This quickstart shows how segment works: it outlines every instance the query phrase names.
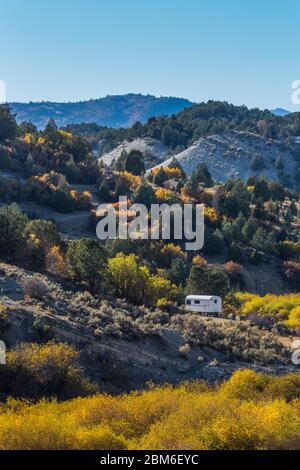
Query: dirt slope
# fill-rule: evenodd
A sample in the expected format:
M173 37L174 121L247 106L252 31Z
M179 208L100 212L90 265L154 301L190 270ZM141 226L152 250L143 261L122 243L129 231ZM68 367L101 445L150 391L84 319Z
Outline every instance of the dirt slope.
M294 369L284 361L261 365L245 362L242 358L233 360L203 338L198 345L194 342L186 354L180 354L180 347L187 344L187 338L183 332L169 326L151 330L138 329L139 323L136 323L136 333L132 336L126 328L116 337L116 331L105 330L99 337L94 322L105 321L103 317L98 317L99 310L104 308L101 300L98 309L80 306L76 300L76 313L74 309L74 294L63 290L48 280L50 291L43 301L37 301L24 297L22 290L22 280L32 277L32 273L13 266L0 263L0 273L1 303L6 313L0 316L1 338L10 349L22 342L43 342L53 339L57 341L70 343L81 352L82 364L90 377L100 385L105 391L114 392L137 389L145 386L147 382L162 383L166 382L175 383L182 381L202 378L211 382L226 380L238 368L251 368L262 371L279 373ZM220 322L228 323L229 320L203 318L204 322L215 322L215 329ZM121 315L116 308L109 316ZM132 315L123 309L122 315Z
M177 154L176 158L182 166L189 177L199 164L203 163L207 166L215 181L224 182L231 177L240 177L245 180L254 174L258 174L273 180L278 180L278 171L276 167L276 160L281 156L284 166L284 172L292 176L296 168L293 156L289 148L285 144L264 138L256 134L234 131L218 135L214 135L199 139L196 143L181 153ZM263 165L257 169L253 169L252 160L255 155L262 159ZM164 162L162 166L168 166L171 160L171 157Z

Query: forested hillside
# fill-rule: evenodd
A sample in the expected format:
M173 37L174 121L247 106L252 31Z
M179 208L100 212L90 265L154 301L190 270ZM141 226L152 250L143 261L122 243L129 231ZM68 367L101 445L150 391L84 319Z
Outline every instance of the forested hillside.
M7 347L7 365L0 369L0 398L3 402L0 414L0 447L4 449L89 448L121 449L132 448L178 448L195 445L204 449L219 448L299 448L296 437L298 431L299 367L291 360L295 341L300 337L300 243L299 190L284 182L250 173L245 180L236 177L217 182L203 162L187 173L173 154L166 166L146 171L149 155L145 152L154 141L147 137L148 147L124 148L107 164L93 154L94 124L59 129L52 119L41 131L30 122L17 123L8 106L0 105L0 333ZM134 203L143 203L148 209L153 204L204 204L205 242L202 250L186 251L185 238L178 240L171 229L169 239L127 239L97 240L96 225L105 215L96 209L103 201L115 207L117 224L125 209L129 223L135 218ZM191 312L183 306L188 294L219 295L224 306L219 316ZM156 384L148 391L127 395L123 392L145 390L149 382ZM275 131L280 135L288 125L284 119ZM124 209L118 197L127 195L128 207ZM194 422L185 419L197 415L197 439ZM120 131L100 129L114 137ZM299 158L296 152L290 156L296 166ZM205 414L205 426L199 428L199 419ZM179 432L174 427L174 420L180 420ZM84 138L77 130L91 131ZM137 125L123 133L145 127ZM290 134L297 119L290 122ZM220 136L238 132L226 130ZM54 398L64 403L44 401ZM134 408L134 426L130 417ZM233 437L232 426L239 431ZM283 170L280 159L277 170Z
M106 139L115 145L126 139L130 140L135 138L148 136L161 141L164 145L177 152L181 151L191 145L200 138L206 136L234 130L254 133L270 139L282 139L300 136L300 113L296 113L285 116L276 116L269 110L249 109L245 106L235 106L226 102L210 101L206 103L195 104L169 117L152 117L143 125L137 123L129 129L113 130L91 125L72 126L71 130L84 136L99 140Z
M44 128L49 119L55 119L58 126L63 126L72 123L95 123L99 125L117 128L122 127L129 127L137 121L146 122L148 118L153 116L170 115L176 113L184 108L193 105L190 101L182 98L166 97L155 97L150 95L132 94L125 95L107 96L103 98L78 102L62 103L47 102L11 103L12 110L16 115L18 122L29 120L33 122L39 129Z

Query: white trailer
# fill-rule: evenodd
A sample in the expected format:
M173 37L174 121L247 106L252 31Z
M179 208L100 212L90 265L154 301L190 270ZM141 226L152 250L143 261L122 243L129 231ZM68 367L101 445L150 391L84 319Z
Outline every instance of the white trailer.
M185 310L192 311L204 313L221 313L222 309L222 301L221 297L217 296L209 295L188 295L185 300Z

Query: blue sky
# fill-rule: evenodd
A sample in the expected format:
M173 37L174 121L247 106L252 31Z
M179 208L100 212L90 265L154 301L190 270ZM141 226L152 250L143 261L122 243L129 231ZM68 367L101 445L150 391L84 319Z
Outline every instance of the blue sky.
M291 83L300 78L300 62L299 58L300 40L300 0L78 0L0 0L1 14L0 41L0 79L6 82L8 101L46 100L65 101L95 98L111 94L134 92L185 97L195 101L214 99L224 99L235 104L272 108L278 106L296 110L296 106L291 103Z

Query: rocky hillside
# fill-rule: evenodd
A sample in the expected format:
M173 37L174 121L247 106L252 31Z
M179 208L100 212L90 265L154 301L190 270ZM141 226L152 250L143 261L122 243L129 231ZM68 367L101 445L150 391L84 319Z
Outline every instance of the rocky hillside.
M118 159L123 151L129 152L132 150L137 150L143 153L145 163L148 168L164 161L168 153L168 149L159 141L155 139L148 137L143 138L137 138L130 142L125 141L110 152L103 155L100 159L104 164L109 166Z
M224 182L231 177L239 177L246 180L254 174L260 175L273 180L278 180L281 174L294 175L296 167L295 161L292 153L290 149L286 144L248 132L237 131L233 131L201 138L184 151L176 155L176 158L189 177L199 164L205 164L210 172L215 181ZM164 162L162 166L167 167L173 158L171 157Z
M71 292L48 278L1 262L0 267L0 291L1 295L0 324L1 336L9 349L23 342L43 342L51 340L72 344L81 354L82 364L88 375L105 391L116 392L140 388L150 381L157 383L171 382L176 383L186 380L203 378L211 382L222 381L230 376L234 370L245 368L278 373L294 370L289 359L290 353L282 343L280 338L267 331L262 331L245 321L207 318L187 314L183 311L179 314L171 315L166 312L136 307L121 300L110 302L99 299L86 292ZM37 296L36 283L43 283L43 298Z
M151 117L164 115L168 116L178 112L187 107L192 106L191 102L185 99L172 97L157 97L149 95L133 94L109 96L102 98L79 102L59 103L49 102L11 103L12 112L16 114L16 118L18 122L27 121L32 121L39 129L44 128L50 118L54 119L58 126L65 126L69 124L83 123L94 123L115 128L120 127L129 127L137 121L144 122Z

